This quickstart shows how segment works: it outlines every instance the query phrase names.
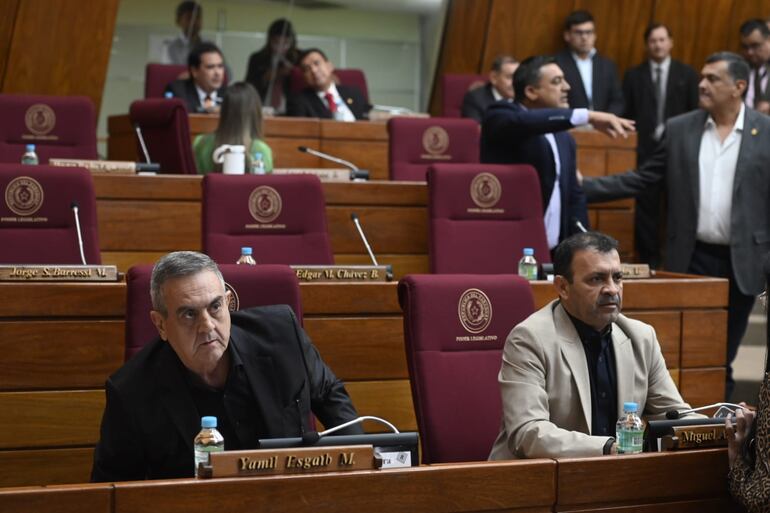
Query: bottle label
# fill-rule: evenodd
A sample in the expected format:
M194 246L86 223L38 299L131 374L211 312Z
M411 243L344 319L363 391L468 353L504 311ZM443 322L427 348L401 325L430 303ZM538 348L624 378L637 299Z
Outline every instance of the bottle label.
M643 445L643 430L617 430L617 447L618 453L625 454L642 453Z
M195 471L195 475L198 476L198 469L200 464L208 465L210 462L210 453L215 452L222 452L225 448L214 445L210 446L196 446L194 451Z

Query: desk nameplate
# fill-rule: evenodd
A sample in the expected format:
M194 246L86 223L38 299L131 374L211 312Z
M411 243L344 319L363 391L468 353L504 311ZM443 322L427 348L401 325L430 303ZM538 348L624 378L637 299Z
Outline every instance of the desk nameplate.
M332 265L293 265L291 266L299 280L303 282L384 282L389 281L388 277L391 272L387 266L361 265L340 266Z
M667 451L721 447L727 446L727 441L724 424L712 424L710 425L682 426L676 426L672 428L675 434L662 437L661 441L662 449Z
M303 474L310 473L358 470L372 470L381 468L381 459L376 457L372 445L354 446L302 447L298 448L263 450L230 451L210 453L210 466L201 465L199 472L200 477L207 478L232 477L243 477L263 475Z
M0 282L16 281L73 282L118 282L118 274L117 267L112 265L0 265Z
M271 173L278 175L304 175L311 174L317 176L323 182L351 182L351 173L349 169L343 168L275 168Z

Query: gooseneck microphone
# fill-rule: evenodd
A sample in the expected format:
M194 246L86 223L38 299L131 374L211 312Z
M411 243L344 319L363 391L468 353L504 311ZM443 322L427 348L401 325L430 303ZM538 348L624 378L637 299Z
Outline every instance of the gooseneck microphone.
M386 420L375 416L361 416L357 418L321 432L313 431L306 432L302 436L302 441L303 445L312 445L318 442L322 438L333 433L364 421L369 420L375 421L385 425L394 433L400 433L398 429L393 424Z
M719 402L712 404L696 408L693 408L685 410L671 410L666 412L666 418L669 420L678 420L683 416L687 414L710 409L724 406L729 407L736 409L742 409L749 410L741 405L725 402Z
M303 146L299 146L298 149L301 152L310 154L318 157L322 159L336 163L350 169L350 179L353 180L359 179L364 180L368 180L369 176L369 171L361 170L352 163L343 159Z
M370 258L375 266L379 266L376 258L364 233L359 221L358 215L354 212L351 214L351 218L356 227L360 237L362 240L368 253Z
M572 217L572 222L574 226L578 228L581 232L585 233L589 232L588 231L582 223L577 217Z
M144 156L147 164L151 164L152 163L146 146L140 126L138 124L134 125L134 126L137 137Z
M79 219L79 207L77 202L72 201L70 205L74 216L79 249L82 265L87 265L84 253L83 241L81 229Z

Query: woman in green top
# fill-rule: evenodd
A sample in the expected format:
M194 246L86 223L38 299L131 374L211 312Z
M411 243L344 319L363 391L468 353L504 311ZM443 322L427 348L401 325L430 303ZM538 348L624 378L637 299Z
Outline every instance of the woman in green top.
M262 139L262 108L260 99L255 89L251 84L244 82L236 82L228 87L223 98L218 127L214 133L197 135L193 143L193 147L198 173L203 174L222 171L222 164L215 164L212 158L213 151L222 145L243 145L247 148L246 157L246 173L250 172L251 164L255 153L261 153L266 172L270 173L273 168L272 153L270 148Z

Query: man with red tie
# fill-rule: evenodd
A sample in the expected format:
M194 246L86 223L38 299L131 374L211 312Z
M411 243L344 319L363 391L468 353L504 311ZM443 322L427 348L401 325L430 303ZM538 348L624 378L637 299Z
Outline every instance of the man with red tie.
M317 48L312 48L301 52L299 63L308 87L289 99L287 110L288 116L321 118L334 119L340 121L353 121L366 118L368 112L370 108L359 89L355 87L335 83L334 67L323 51Z

